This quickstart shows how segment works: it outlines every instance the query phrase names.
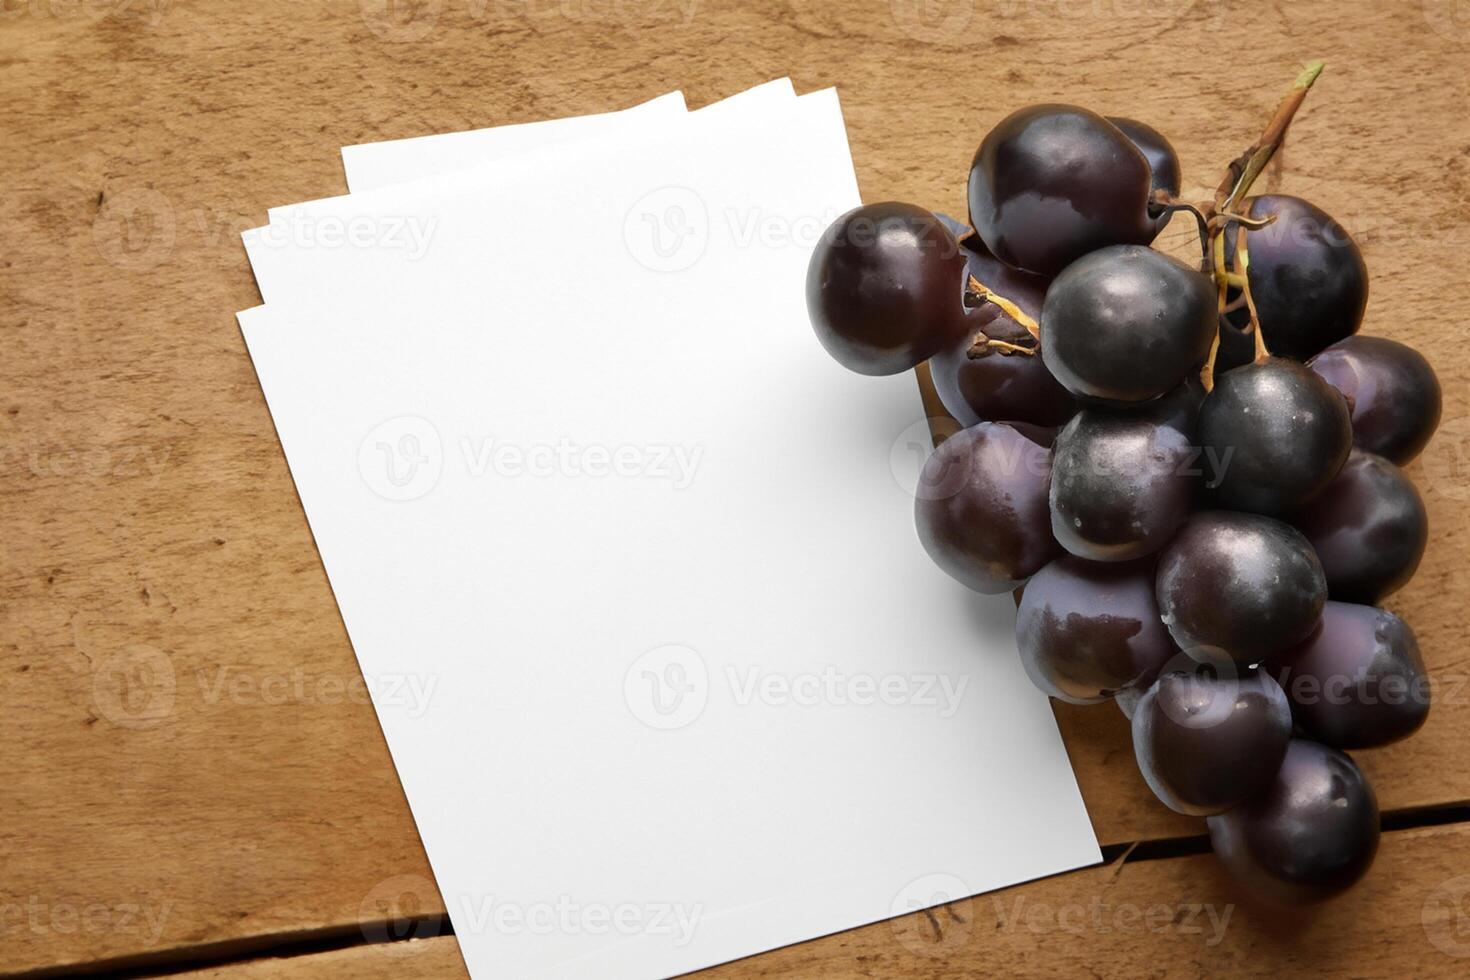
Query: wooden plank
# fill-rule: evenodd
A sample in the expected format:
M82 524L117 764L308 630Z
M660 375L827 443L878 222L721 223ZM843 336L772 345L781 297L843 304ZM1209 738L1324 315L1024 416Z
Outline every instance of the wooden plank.
M692 975L713 980L837 977L948 978L999 976L1050 980L1058 976L1201 977L1351 976L1356 978L1463 977L1470 962L1470 934L1462 927L1462 904L1470 890L1470 829L1459 825L1386 834L1373 874L1355 890L1322 908L1282 912L1243 904L1210 855L1142 861L1077 872L936 908L755 957ZM465 976L454 937L440 937L284 959L264 959L181 975L192 980L321 980Z
M1467 31L1436 13L1354 0L1312 0L1251 12L1249 45L1225 5L1014 3L1001 18L986 6L708 0L694 4L420 3L421 18L384 26L373 4L134 0L109 4L2 0L0 83L12 96L0 145L0 320L6 343L0 373L0 669L8 709L0 717L11 766L0 822L0 910L39 909L40 918L7 919L5 969L51 966L350 928L381 881L428 872L231 314L259 301L235 232L261 222L267 206L342 190L336 147L346 143L603 109L683 86L695 105L786 72L804 89L839 83L866 198L906 198L962 214L964 173L975 142L1008 109L1060 98L1154 121L1179 145L1191 194L1212 188L1218 167L1254 135L1299 58L1322 55L1332 62L1282 161L1282 187L1314 198L1361 236L1375 276L1369 329L1418 344L1439 368L1447 389L1446 426L1415 473L1427 494L1436 534L1419 579L1391 604L1411 620L1447 693L1420 737L1363 757L1387 807L1470 799L1462 652L1470 638L1455 577L1470 561L1467 395L1460 299L1446 273L1470 222ZM1099 835L1106 843L1197 831L1151 801L1134 771L1122 723L1108 707L1059 713ZM1188 232L1172 228L1169 245L1187 251Z

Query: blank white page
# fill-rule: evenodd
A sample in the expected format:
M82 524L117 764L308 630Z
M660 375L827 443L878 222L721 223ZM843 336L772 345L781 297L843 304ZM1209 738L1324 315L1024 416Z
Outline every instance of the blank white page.
M476 164L468 169L449 169L467 158L456 148L441 156L434 136L421 138L412 154L389 154L389 167L403 181L372 190L320 199L270 209L268 226L247 230L242 236L263 299L267 304L308 302L323 298L317 278L289 260L290 249L304 247L312 251L346 248L402 250L412 261L428 246L434 231L433 219L416 213L411 202L425 196L462 193L539 174L561 173L573 181L579 169L613 159L630 146L644 146L685 132L682 95L675 113L668 103L655 113L646 106L603 117L581 117L560 122L577 125L577 138L558 138L541 145L532 145L529 135L514 141L514 149L487 139L499 129L474 131L488 138L475 143ZM697 110L695 134L711 131L713 123L747 121L760 112L796 100L789 78L764 83ZM604 121L616 116L619 122L588 131L583 125L589 120ZM368 216L352 198L367 200L374 210ZM422 175L396 168L411 166L424 168ZM571 126L556 131L565 137Z
M802 283L815 234L859 199L836 100L829 91L742 125L717 126L698 140L645 147L570 184L559 174L413 204L437 223L432 247L416 259L384 249L298 249L335 303L245 311L240 323L468 967L475 976L668 976L1100 860L1099 853L1046 698L1033 689L1016 659L1011 598L973 595L932 566L915 537L908 487L923 427L910 379L850 375L827 358L807 324Z
M355 193L438 173L472 168L515 153L552 144L564 140L586 138L614 130L629 118L685 113L686 107L682 92L675 91L621 111L516 124L348 146L341 150L348 186Z

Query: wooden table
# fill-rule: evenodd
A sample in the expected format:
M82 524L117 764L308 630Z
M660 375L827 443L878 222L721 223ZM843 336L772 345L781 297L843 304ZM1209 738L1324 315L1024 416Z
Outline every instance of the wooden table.
M722 976L1239 975L1466 976L1470 967L1470 730L1465 573L1470 560L1470 441L1463 258L1470 228L1470 23L1452 1L1315 0L1281 4L1186 0L893 0L889 3L746 0L464 0L229 3L218 0L0 0L0 329L0 729L10 768L0 803L0 974L181 970L226 977L456 977L464 972L232 314L259 301L236 233L262 222L268 206L342 192L338 147L350 143L603 110L682 86L694 106L785 73L803 90L839 85L865 198L901 198L961 214L968 158L987 127L1020 104L1061 99L1154 122L1180 148L1190 197L1212 190L1224 162L1253 138L1302 60L1330 61L1267 185L1308 196L1345 222L1362 243L1374 276L1367 330L1417 344L1437 366L1447 393L1444 426L1412 474L1425 493L1436 530L1419 578L1389 604L1415 626L1437 684L1437 705L1417 738L1358 756L1377 788L1388 827L1374 874L1350 895L1314 912L1286 915L1247 908L1221 877L1194 822L1158 806L1137 776L1123 719L1112 707L1057 710L1109 864L768 954L712 971ZM1176 223L1165 244L1187 251L1190 231Z

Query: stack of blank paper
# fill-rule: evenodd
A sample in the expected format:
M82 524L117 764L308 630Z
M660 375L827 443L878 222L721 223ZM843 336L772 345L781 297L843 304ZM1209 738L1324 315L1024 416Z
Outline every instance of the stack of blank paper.
M913 533L911 481L927 448L914 379L851 376L825 356L805 319L804 271L821 231L860 199L835 91L798 96L783 79L691 113L677 93L622 112L344 148L350 194L277 209L245 242L266 304L238 315L251 356L468 968L473 976L669 976L1097 861L1100 857L1046 699L1031 687L1015 657L1011 598L969 594L932 566Z

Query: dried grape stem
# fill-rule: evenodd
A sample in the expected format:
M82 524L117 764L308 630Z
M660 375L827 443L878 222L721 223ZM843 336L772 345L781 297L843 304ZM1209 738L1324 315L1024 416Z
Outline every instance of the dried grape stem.
M1039 326L1034 319L1027 315L1017 304L992 290L973 275L968 276L968 289L979 301L992 303L1018 323L1035 339L1039 342Z
M1004 356L1020 355L1025 356L1035 356L1038 348L1020 345L1005 341L990 338L980 331L966 354L969 359L978 359L988 356L993 353L998 353Z
M1216 192L1215 212L1234 211L1254 182L1282 145L1291 122L1311 88L1325 67L1325 62L1319 60L1309 63L1297 78L1277 109L1260 138L1230 165L1229 173Z

